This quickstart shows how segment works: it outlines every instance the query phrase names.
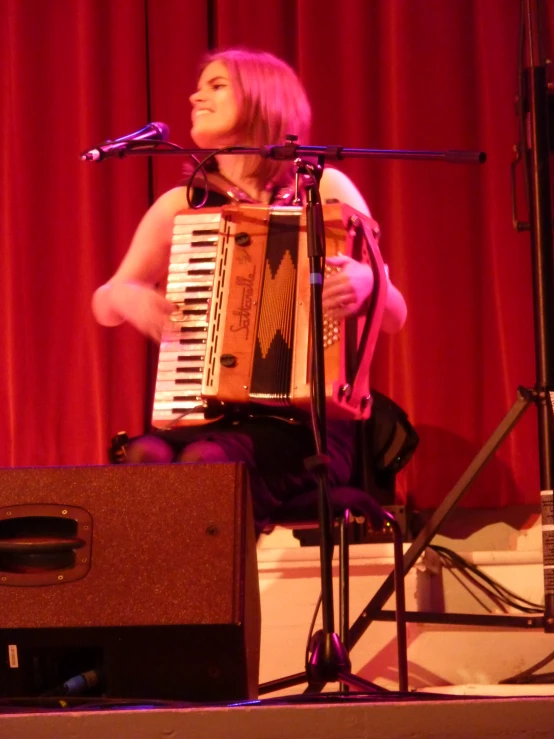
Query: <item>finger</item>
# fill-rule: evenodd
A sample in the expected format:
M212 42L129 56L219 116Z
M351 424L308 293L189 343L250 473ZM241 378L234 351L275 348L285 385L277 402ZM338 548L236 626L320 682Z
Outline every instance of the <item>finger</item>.
M349 277L346 269L344 270L339 270L328 273L330 274L325 275L324 282L337 283L337 282L341 283L345 283L349 281Z
M350 285L346 284L340 284L336 285L325 285L323 293L323 300L339 300L343 301L352 299L355 294Z
M157 302L160 308L164 314L169 315L176 310L176 304L173 302L166 299L159 295L159 299Z
M324 289L333 287L342 286L343 288L349 285L351 281L347 275L343 272L338 272L327 276L324 280Z
M354 311L350 307L345 306L345 307L336 308L327 312L326 311L326 315L329 319L334 320L342 320L352 315L354 315Z
M350 261L350 257L342 254L340 254L333 256L326 256L326 263L332 266L342 266Z
M158 324L150 327L149 334L150 338L154 340L155 342L160 343L162 339L163 333L163 327Z
M322 296L323 300L334 300L336 303L338 300L345 299L354 294L352 288L348 285L330 285L324 289Z
M355 305L351 303L336 302L323 307L324 315L332 319L342 318L355 312Z

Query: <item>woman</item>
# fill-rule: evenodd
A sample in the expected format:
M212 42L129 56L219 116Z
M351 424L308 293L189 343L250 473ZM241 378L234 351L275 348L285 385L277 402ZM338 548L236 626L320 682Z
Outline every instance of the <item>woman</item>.
M287 134L294 133L302 143L308 139L311 114L306 94L297 76L287 64L270 54L242 49L232 49L211 54L205 60L196 91L190 97L192 108L192 140L201 148L219 148L236 145L256 147L283 142ZM239 423L226 421L196 428L189 428L141 438L131 443L126 452L130 462L190 462L243 461L247 463L251 477L255 517L260 528L280 501L315 485L314 477L304 470L303 459L313 453L312 433L307 420L291 426L288 422L253 415ZM128 252L114 276L94 293L93 312L99 323L110 327L127 321L144 334L159 341L164 321L174 307L156 287L163 279L168 267L174 217L177 212L188 207L186 185L165 192L151 207L138 226ZM234 199L269 204L293 183L292 164L258 157L221 154L216 157L219 181ZM370 267L344 256L327 257L327 263L339 268L324 281L323 309L331 318L342 318L360 313L372 291L373 275ZM328 444L332 463L329 471L331 484L346 484L350 476L352 451L352 424L330 424ZM368 207L354 184L338 170L329 168L324 171L320 184L321 200L337 199L368 215ZM400 292L389 282L382 329L388 332L398 331L406 319L406 305ZM208 204L221 204L227 197L211 193Z

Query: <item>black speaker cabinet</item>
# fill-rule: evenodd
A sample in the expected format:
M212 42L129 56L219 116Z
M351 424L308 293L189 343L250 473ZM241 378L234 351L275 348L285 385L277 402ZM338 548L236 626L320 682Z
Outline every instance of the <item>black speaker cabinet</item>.
M0 694L7 696L31 696L55 694L66 681L85 672L101 678L99 693L110 697L202 701L246 700L257 696L260 636L260 605L254 531L246 470L240 463L201 465L126 465L0 469Z

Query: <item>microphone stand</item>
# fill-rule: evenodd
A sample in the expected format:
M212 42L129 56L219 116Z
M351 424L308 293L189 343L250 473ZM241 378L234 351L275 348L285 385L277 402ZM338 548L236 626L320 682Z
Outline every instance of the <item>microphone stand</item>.
M550 173L549 169L550 149L554 142L549 140L546 61L541 36L540 16L543 12L541 0L522 0L522 10L527 39L528 63L525 73L525 87L526 99L520 101L522 114L527 107L530 140L521 142L525 146L528 170L532 175L527 183L530 208L534 311L536 382L533 394L538 413L538 431L541 510L543 538L543 562L545 601L544 630L550 633L554 633L554 446L553 410L554 406L554 269Z
M404 573L412 567L435 535L444 520L529 407L534 403L538 413L538 440L545 610L543 615L517 615L461 614L416 612L406 614L409 622L482 626L497 628L541 628L547 633L554 633L554 282L554 264L552 224L551 187L549 169L550 154L554 149L554 138L548 124L549 115L546 59L541 40L541 16L544 11L541 0L522 0L521 63L523 67L525 42L527 46L527 62L522 76L518 103L522 136L520 146L525 148L523 156L517 153L516 162L523 158L529 206L529 224L518 223L514 213L514 225L518 231L530 230L533 289L536 380L534 388L519 387L514 404L423 528L404 555ZM394 578L388 576L349 630L350 645L354 646L373 620L393 620L394 613L381 610L394 591ZM512 165L512 189L515 187Z
M294 136L289 136L285 144L259 148L229 147L224 150L206 149L184 149L167 142L129 142L128 147L110 152L110 156L120 158L131 155L188 155L202 161L218 153L242 155L255 155L278 160L292 160L298 174L309 174L311 182L306 186L307 201L306 208L308 255L310 262L310 282L313 388L312 398L316 455L306 461L306 466L316 472L318 479L318 514L320 529L320 553L322 605L322 629L313 635L311 656L307 666L307 677L310 685L323 685L328 682L340 682L362 692L373 693L386 690L351 673L351 663L346 649L335 629L332 566L333 547L330 505L328 491L328 470L324 358L324 343L322 297L324 277L325 241L323 216L318 185L327 159L366 158L427 160L466 164L483 163L486 158L484 152L458 151L426 151L351 149L343 147L296 145ZM306 681L306 675L302 673L286 680L289 686Z

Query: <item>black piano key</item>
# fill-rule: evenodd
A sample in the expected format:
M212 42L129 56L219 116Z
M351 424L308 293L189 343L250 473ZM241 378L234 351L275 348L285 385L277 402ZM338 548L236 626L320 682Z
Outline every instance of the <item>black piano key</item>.
M216 267L212 267L208 269L193 269L189 270L189 274L194 277L201 276L208 276L213 275L215 268ZM201 260L204 261L206 260Z

